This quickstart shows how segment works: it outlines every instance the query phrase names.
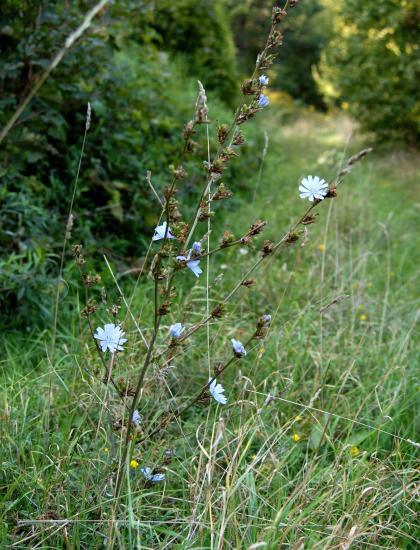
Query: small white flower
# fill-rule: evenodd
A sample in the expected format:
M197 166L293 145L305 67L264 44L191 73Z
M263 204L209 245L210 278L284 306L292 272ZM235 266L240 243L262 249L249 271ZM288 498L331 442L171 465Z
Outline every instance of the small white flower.
M142 417L137 409L133 413L132 418L132 422L137 426L139 426L141 422L142 418Z
M169 330L169 331L171 337L176 339L180 337L185 328L181 323L176 323L172 325L171 326Z
M94 336L96 339L100 341L100 346L103 353L108 349L112 353L123 350L123 344L128 340L124 338L125 332L122 331L120 327L112 323L104 325L104 328L98 327Z
M172 233L170 227L167 228L167 223L165 220L161 225L156 227L155 229L155 233L151 240L155 241L160 240L165 238L165 232L166 234L166 238L170 239L174 239L176 238Z
M328 192L328 184L322 179L317 176L309 176L302 179L301 183L299 187L300 194L300 198L304 199L308 198L312 202L316 199L323 200L325 196Z
M246 256L249 252L249 250L247 248L243 247L241 248L239 248L239 253L244 256L245 254Z
M239 340L231 339L233 349L234 353L237 357L242 357L246 355L247 353L243 345Z
M222 385L217 383L215 379L211 382L212 379L210 377L209 382L209 390L213 398L219 403L223 405L227 403L227 398L224 394L225 390Z
M149 467L144 467L139 469L141 472L148 481L156 482L165 480L165 474L163 473L154 474L152 473L152 469Z

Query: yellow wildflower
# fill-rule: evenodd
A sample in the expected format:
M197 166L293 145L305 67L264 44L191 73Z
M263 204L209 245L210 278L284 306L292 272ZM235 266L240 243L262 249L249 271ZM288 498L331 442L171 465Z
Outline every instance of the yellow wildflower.
M367 315L363 313L364 314L361 314L359 318L361 322L362 321L366 321L367 319Z
M292 436L292 439L295 443L299 442L300 438L300 435L296 433L295 432Z
M324 252L325 250L325 244L321 243L318 245L318 249L320 252Z
M353 457L357 457L360 453L360 451L358 447L356 446L352 446L350 449L350 453Z
M138 468L139 464L135 459L132 459L130 462L130 467L134 469Z

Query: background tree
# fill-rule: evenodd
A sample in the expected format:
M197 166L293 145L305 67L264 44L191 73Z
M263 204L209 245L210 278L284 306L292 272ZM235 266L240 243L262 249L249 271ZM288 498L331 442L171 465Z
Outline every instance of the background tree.
M418 91L418 84L420 76L420 61L418 39L420 16L418 0L377 0L369 2L362 0L322 0L332 16L334 35L322 56L321 73L319 81L323 93L331 100L345 105L366 131L373 131L381 140L400 140L411 143L418 141L419 135L420 107Z
M289 94L296 100L308 105L312 105L318 108L324 108L325 104L312 75L312 70L319 62L322 50L330 36L329 15L319 0L312 0L308 2L300 2L293 10L293 17L286 17L282 28L285 38L278 64L272 74L271 88L276 88ZM267 25L273 4L272 0L249 0L245 2L238 3L232 0L226 0L230 10L231 27L233 31L242 70L246 71L254 62L267 31Z

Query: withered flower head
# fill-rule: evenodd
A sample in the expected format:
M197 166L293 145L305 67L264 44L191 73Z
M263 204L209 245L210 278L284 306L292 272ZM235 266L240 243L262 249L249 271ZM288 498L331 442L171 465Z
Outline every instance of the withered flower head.
M250 226L250 228L247 233L249 235L256 235L260 233L267 224L267 222L266 221L258 220Z
M228 135L229 127L227 124L221 124L223 125L219 125L217 129L217 138L219 143L222 144L223 144L226 139L227 135Z
M272 253L274 246L274 244L269 240L265 240L263 246L263 256L266 256Z
M283 9L279 7L275 6L272 11L272 20L274 24L277 24L281 22L287 14L287 12Z
M244 81L244 82L241 87L241 88L243 95L255 95L258 91L258 81L254 79L250 80L252 79Z
M212 200L218 201L219 200L226 199L232 196L232 192L227 189L224 183L221 182L218 186L212 198Z
M245 141L241 131L239 130L237 130L234 135L232 143L233 145L238 146L242 145Z
M234 235L229 231L224 231L220 245L221 248L227 247L234 239Z
M221 318L223 315L225 306L222 302L215 307L211 313L211 317L214 318Z

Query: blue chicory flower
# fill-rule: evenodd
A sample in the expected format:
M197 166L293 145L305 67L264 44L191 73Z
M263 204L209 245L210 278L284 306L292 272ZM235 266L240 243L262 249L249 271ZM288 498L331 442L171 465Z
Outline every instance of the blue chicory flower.
M202 251L201 250L202 247L200 242L194 242L192 246L192 250L194 253L198 254Z
M165 480L165 474L163 473L154 474L152 473L152 469L149 467L144 467L139 469L141 472L148 481L156 482Z
M188 257L182 256L177 256L176 259L178 261L185 262L187 267L198 277L202 272L202 270L199 265L200 264L200 260L191 260L191 250L188 255Z
M135 410L133 413L132 418L132 422L138 427L141 422L141 420L142 418L138 410Z
M187 266L194 274L197 278L202 272L202 270L199 265L200 264L200 260L189 260L191 261L187 261Z
M265 75L264 74L259 77L259 82L261 86L267 86L269 82L269 78Z
M181 335L185 328L181 323L176 323L170 326L169 332L171 337L176 339L180 338Z
M155 241L160 240L165 238L165 233L167 239L173 239L177 238L173 235L171 230L166 221L164 221L160 226L156 226L154 236L152 237L152 241Z
M242 357L246 355L247 353L243 345L239 340L231 339L233 349L234 353L237 357Z
M264 94L261 94L258 101L258 105L262 108L263 108L269 105L270 101L268 97Z

